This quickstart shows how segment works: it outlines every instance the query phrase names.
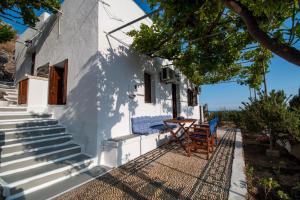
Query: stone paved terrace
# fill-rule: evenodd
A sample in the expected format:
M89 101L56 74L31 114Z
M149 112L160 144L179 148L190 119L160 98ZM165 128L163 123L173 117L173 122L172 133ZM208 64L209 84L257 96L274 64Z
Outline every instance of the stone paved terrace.
M209 161L205 160L205 155L200 152L193 153L191 157L187 157L185 152L178 144L165 145L150 152L96 179L58 197L57 200L106 199L142 199L207 199L212 200L217 199L222 200L228 198L230 183L232 161L233 157L235 134L235 130L229 128L227 131L218 131L223 138Z

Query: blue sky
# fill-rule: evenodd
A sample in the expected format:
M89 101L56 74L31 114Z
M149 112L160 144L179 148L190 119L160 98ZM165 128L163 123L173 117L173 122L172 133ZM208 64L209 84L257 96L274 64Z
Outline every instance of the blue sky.
M225 108L229 109L236 108L240 106L242 101L247 101L249 97L249 88L246 86L241 86L235 83L228 83L224 84L208 85L202 86L202 92L200 96L200 100L201 104L207 103L209 107L209 110L217 110ZM295 65L291 64L278 56L274 56L271 62L267 76L267 82L269 91L273 89L280 90L284 90L288 96L291 94L293 95L298 93L298 89L300 86L300 68ZM146 1L140 0L133 0L147 12L151 11ZM26 28L25 26L14 24L7 20L3 19L5 22L12 24L14 28L19 32L17 33L22 33Z

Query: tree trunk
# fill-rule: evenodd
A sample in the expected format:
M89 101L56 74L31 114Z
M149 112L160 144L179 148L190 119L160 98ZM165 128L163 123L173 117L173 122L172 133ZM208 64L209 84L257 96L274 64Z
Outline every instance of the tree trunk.
M257 22L255 18L252 14L248 9L248 8L243 5L235 0L222 0L225 6L234 12L239 15L244 22L250 35L258 42L263 46L284 59L296 65L300 66L300 51L293 47L286 45L282 44L278 41L268 36L267 33L260 29Z

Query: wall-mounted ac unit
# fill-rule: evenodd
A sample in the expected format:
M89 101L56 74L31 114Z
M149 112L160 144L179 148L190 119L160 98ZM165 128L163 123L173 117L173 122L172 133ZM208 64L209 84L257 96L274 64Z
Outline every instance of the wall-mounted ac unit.
M175 83L179 81L177 80L181 80L180 79L179 75L175 73L175 71L168 67L165 67L164 69L163 67L160 75L161 77L161 81L167 83Z

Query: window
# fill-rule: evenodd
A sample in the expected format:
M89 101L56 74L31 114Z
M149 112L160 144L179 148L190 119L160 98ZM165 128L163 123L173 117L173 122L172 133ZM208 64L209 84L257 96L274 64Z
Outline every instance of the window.
M199 94L198 89L196 86L193 92L193 105L196 106L198 105L198 92Z
M193 106L193 91L190 89L188 89L187 92L187 96L188 106Z
M35 51L32 55L31 59L32 63L31 61L32 64L31 65L31 75L34 75L35 63L36 58L36 54Z
M152 103L151 90L151 75L147 73L144 73L144 84L145 94L144 92L145 96L145 103Z
M194 90L190 89L187 90L188 106L197 106L198 104L198 95L197 97L198 93L198 89L196 87Z

